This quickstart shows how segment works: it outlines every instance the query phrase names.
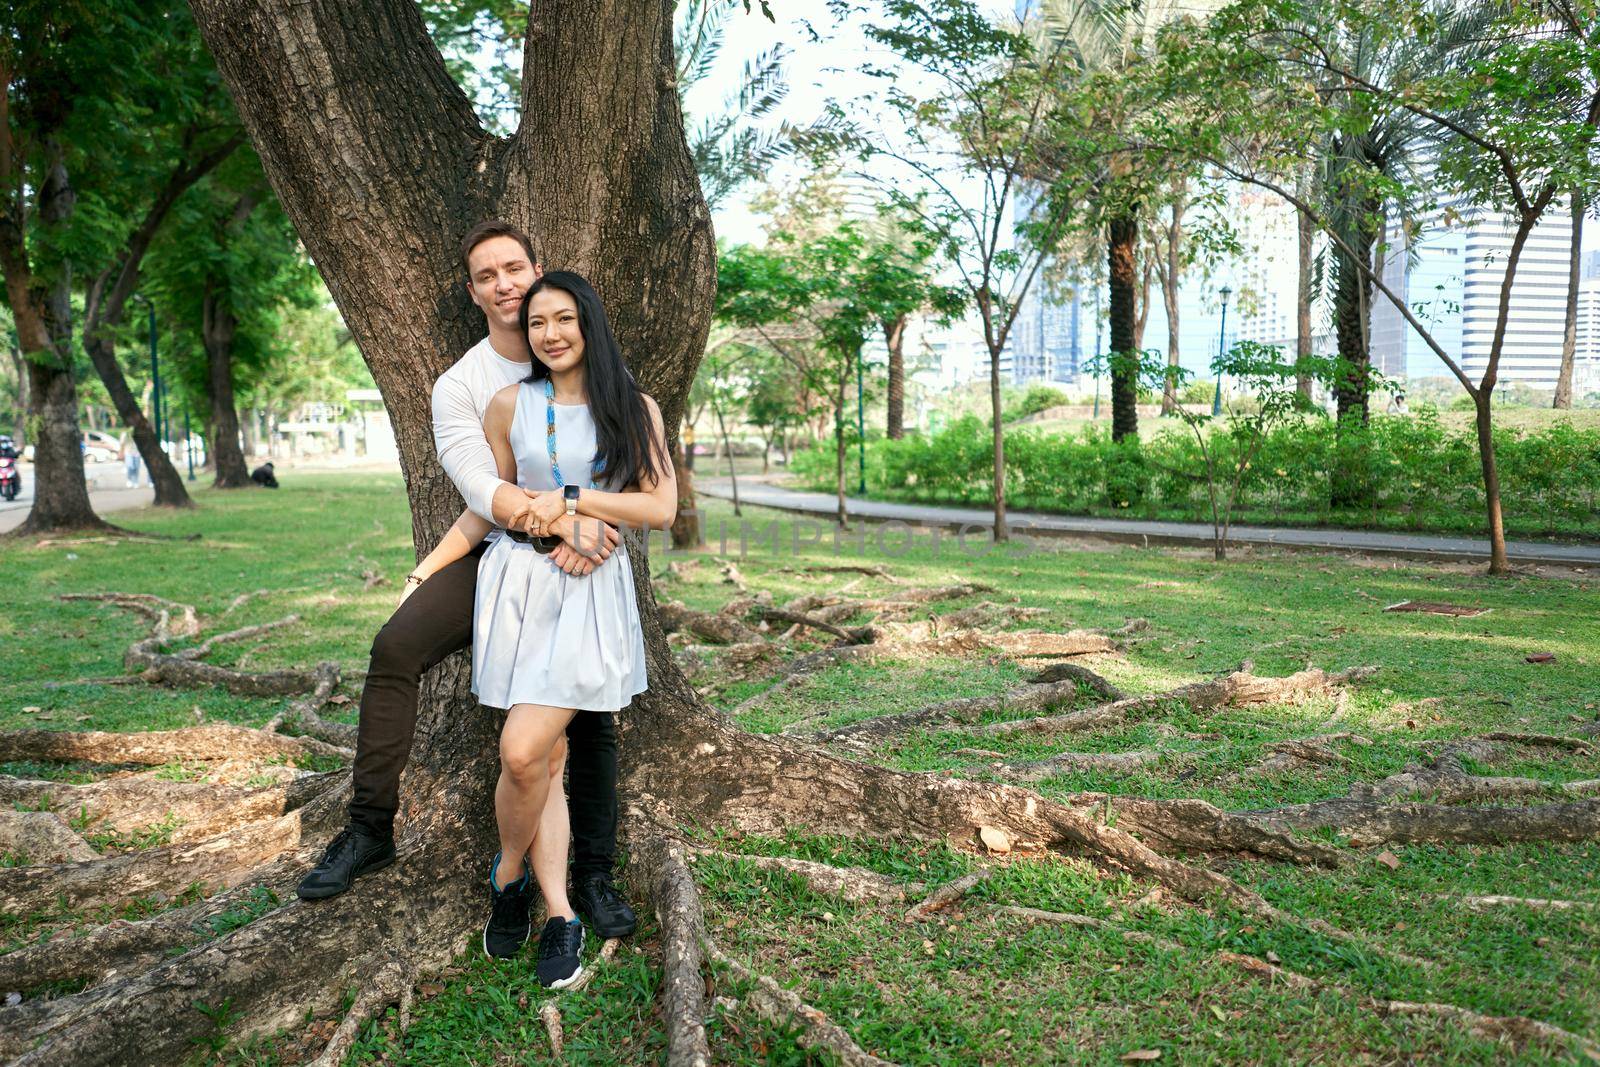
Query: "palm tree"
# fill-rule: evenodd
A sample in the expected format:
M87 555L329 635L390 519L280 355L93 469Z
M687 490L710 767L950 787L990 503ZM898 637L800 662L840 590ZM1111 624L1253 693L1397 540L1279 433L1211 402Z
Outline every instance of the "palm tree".
M1140 4L1120 0L1043 0L1042 32L1066 45L1071 80L1093 86L1093 113L1086 123L1102 137L1113 137L1133 119L1131 102L1119 90L1119 81L1142 63L1155 34L1163 25L1194 9L1178 0L1149 0ZM1169 180L1164 168L1128 149L1113 150L1090 166L1097 172L1086 195L1104 226L1108 269L1110 349L1113 354L1133 354L1138 345L1139 252L1143 202L1155 182ZM1137 436L1137 369L1129 364L1112 365L1112 435L1114 440Z
M1418 207L1406 194L1427 187L1422 178L1439 137L1439 126L1397 103L1375 108L1371 96L1328 91L1323 99L1345 111L1347 120L1329 141L1318 179L1324 214L1343 241L1332 248L1331 281L1338 356L1345 365L1334 390L1340 426L1367 423L1371 372L1371 337L1372 278L1387 257L1387 231L1406 231ZM1368 24L1353 26L1335 20L1291 31L1318 52L1318 67L1346 70L1368 84L1405 84L1471 59L1482 46L1478 45L1493 5L1471 5L1453 10L1439 35L1378 41ZM1370 501L1370 484L1362 475L1360 457L1340 449L1330 485L1333 505L1360 505Z

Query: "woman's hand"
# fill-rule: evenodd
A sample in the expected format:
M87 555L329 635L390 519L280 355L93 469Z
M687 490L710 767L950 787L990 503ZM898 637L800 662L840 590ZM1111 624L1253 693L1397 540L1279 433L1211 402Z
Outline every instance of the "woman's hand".
M562 490L550 490L533 495L523 531L532 536L546 536L550 534L550 526L558 518L566 514L566 505Z
M417 589L427 576L414 571L402 581L400 595L397 606L403 605L407 598Z

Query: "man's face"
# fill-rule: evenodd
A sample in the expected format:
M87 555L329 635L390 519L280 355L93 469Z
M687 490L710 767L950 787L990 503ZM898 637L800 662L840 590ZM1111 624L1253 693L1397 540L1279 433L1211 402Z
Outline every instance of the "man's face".
M495 236L482 241L467 256L470 274L469 289L472 301L484 312L490 323L515 332L518 328L518 315L521 298L534 281L533 265L521 243L510 236Z

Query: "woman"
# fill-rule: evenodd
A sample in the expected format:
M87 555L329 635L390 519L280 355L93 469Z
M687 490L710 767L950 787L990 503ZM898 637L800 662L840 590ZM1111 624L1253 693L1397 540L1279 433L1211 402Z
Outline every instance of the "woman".
M536 888L543 895L548 918L541 937L537 975L545 987L562 988L579 977L583 929L566 896L566 869L570 830L562 781L566 725L577 713L620 710L648 685L632 572L625 545L586 575L563 573L522 534L544 537L563 514L620 527L666 528L675 516L677 492L658 406L638 389L622 358L597 294L581 276L554 270L535 282L522 299L520 321L533 357L529 378L494 395L483 424L503 479L538 492L527 529L499 537L480 559L475 603L472 690L484 704L508 709L500 744L501 772L495 795L500 848L490 872L491 913L482 938L487 955L512 957L531 934L529 914ZM426 575L460 558L490 532L487 522L467 510L416 572Z

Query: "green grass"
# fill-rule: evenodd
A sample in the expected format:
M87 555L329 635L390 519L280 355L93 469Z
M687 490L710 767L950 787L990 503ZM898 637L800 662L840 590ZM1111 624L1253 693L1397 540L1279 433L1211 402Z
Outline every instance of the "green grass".
M1504 1046L1434 1020L1375 1016L1361 996L1274 988L1217 963L1219 950L1275 955L1286 967L1367 996L1451 1003L1489 1014L1526 1014L1600 1039L1600 913L1462 909L1460 895L1499 894L1600 902L1600 843L1494 847L1394 847L1394 871L1365 855L1333 873L1266 863L1223 862L1221 868L1301 921L1269 926L1218 907L1131 907L1151 886L1064 858L1011 857L961 906L933 923L905 924L901 908L852 905L734 859L698 862L710 930L727 949L820 1006L873 1052L902 1063L1114 1063L1132 1049L1161 1049L1164 1063L1561 1063L1549 1049ZM800 557L758 549L738 562L747 583L780 601L854 579L803 568L845 562L879 563L917 585L982 581L995 591L927 606L937 616L985 599L1046 609L1031 629L1114 628L1135 615L1151 621L1122 657L1100 657L1092 665L1127 692L1153 692L1229 670L1252 658L1259 674L1374 664L1381 672L1344 701L1239 708L1208 715L1171 707L1109 730L1061 739L985 738L976 745L1019 759L1064 751L1155 751L1160 761L1136 774L1074 773L1038 783L1046 796L1098 791L1157 797L1195 797L1232 810L1320 799L1399 770L1423 756L1423 743L1495 730L1568 734L1600 705L1600 583L1585 577L1488 579L1467 568L1256 552L1219 566L1202 550L1085 549L1054 540L968 557L947 537L936 554L924 533L916 549L895 559L835 558L826 541ZM0 728L149 730L215 720L259 724L281 709L282 701L142 687L55 683L120 675L123 648L145 623L105 604L58 602L62 592L144 591L195 604L209 632L300 613L304 621L217 657L265 670L331 659L358 673L413 555L399 477L300 474L277 493L202 494L192 514L121 513L117 521L150 532L203 535L197 541L1 547L0 635L20 649L0 685ZM469 954L421 990L411 1030L400 1037L393 1012L368 1027L350 1062L418 1065L548 1061L531 956L500 967ZM742 727L771 733L797 722L828 727L1020 684L1034 668L981 654L830 667L740 716ZM560 998L570 1063L653 1064L664 1054L658 1014L659 942L650 921L581 993ZM807 836L732 839L697 828L724 849L866 867L903 881L942 882L981 862L957 849ZM720 1063L816 1063L788 1031L714 1004L708 1028ZM1351 763L1270 777L1242 775L1276 740L1347 729L1374 743L1335 746ZM970 735L938 731L882 747L867 757L909 771L969 767ZM1560 782L1600 776L1595 757L1548 749L1517 749L1477 771ZM195 1060L262 1064L294 1061L328 1019L242 1045L207 1039ZM1160 936L1177 947L1130 943L1110 931L1035 925L994 912L994 902L1083 913ZM709 702L728 710L771 684L772 671L739 678L706 657L692 680ZM718 608L732 593L710 560L661 582L665 594L699 608ZM6 920L0 932L4 948L114 916L57 913ZM1473 619L1383 614L1382 605L1410 598L1473 603L1493 610ZM1377 944L1437 962L1426 970L1320 935L1303 922L1321 918ZM10 763L0 773L88 781L105 769ZM263 896L212 920L212 936L248 923L275 903ZM724 520L736 554L739 526L722 503L706 507L712 554ZM740 999L748 991L728 973L714 972L715 994ZM753 526L775 521L787 548L793 520L747 508ZM891 595L898 586L864 577L854 595ZM116 914L130 919L179 902L146 900ZM195 781L203 769L174 763L161 776ZM138 834L107 848L157 843L161 827ZM362 570L391 575L389 585L365 589ZM1555 664L1524 663L1532 651L1555 652ZM234 597L271 589L225 616Z

